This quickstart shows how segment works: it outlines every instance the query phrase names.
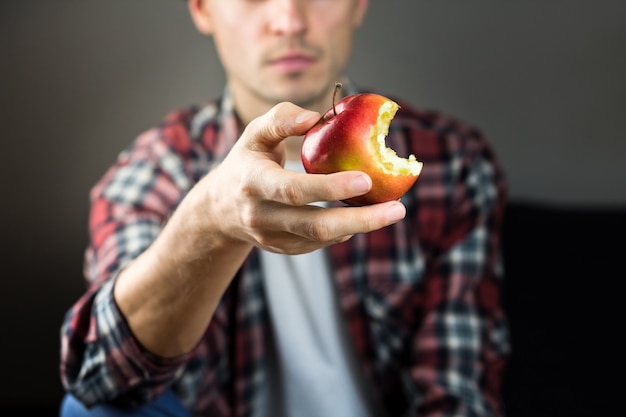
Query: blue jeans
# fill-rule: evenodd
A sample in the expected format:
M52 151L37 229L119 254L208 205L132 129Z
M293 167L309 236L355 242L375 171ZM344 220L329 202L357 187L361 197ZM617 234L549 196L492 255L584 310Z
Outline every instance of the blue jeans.
M190 417L188 412L184 408L176 397L171 391L167 391L151 403L136 409L125 409L109 405L99 405L92 408L88 409L71 394L66 394L62 402L60 410L60 417Z

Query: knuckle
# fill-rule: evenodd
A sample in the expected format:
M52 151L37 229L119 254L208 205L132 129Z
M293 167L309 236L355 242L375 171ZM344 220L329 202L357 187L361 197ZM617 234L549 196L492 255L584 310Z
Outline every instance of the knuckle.
M241 222L245 228L250 229L257 229L263 226L263 217L259 215L258 211L251 206L247 206L242 208L240 212Z
M247 198L256 198L259 194L259 189L258 184L259 172L258 174L254 168L250 170L246 171L241 175L239 182L239 191L241 195Z
M290 106L290 104L286 102L282 102L277 104L268 111L267 116L268 118L266 128L271 136L280 137L284 137L289 136L288 130L285 125L285 122L282 115L287 113Z
M304 199L304 195L301 188L296 184L292 182L288 181L283 181L279 186L278 190L279 198L284 201L288 204L293 205L299 205L303 203Z
M376 217L372 216L369 212L366 212L367 214L363 216L362 221L362 229L368 231L372 231L377 229L381 227L383 225L378 222Z
M253 196L256 193L254 188L250 181L245 179L242 179L239 190L241 195L249 198Z
M319 242L324 242L328 241L332 239L331 231L327 223L323 222L312 222L307 225L306 232L308 237L312 240Z

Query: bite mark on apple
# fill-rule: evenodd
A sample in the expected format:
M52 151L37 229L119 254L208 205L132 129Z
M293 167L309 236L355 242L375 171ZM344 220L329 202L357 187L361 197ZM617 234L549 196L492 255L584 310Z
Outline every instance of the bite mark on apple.
M376 155L375 159L379 167L387 174L396 176L401 175L409 175L416 176L420 174L423 164L416 159L415 155L411 154L406 158L399 157L395 151L386 145L386 140L391 122L399 108L398 104L390 99L382 104L379 110L377 122L372 128L369 143L372 154Z

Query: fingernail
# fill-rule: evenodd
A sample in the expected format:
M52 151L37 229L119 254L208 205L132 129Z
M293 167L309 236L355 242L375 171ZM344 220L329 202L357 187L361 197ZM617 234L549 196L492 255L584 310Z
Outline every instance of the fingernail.
M298 123L302 123L311 119L320 117L319 113L312 111L308 111L308 110L301 113L296 117L295 122Z
M396 222L403 219L405 216L406 211L404 206L401 204L395 204L389 208L386 213L388 221L391 222Z
M350 191L358 195L362 195L370 190L372 185L371 180L368 176L363 175L359 175L359 176L353 179L350 184Z

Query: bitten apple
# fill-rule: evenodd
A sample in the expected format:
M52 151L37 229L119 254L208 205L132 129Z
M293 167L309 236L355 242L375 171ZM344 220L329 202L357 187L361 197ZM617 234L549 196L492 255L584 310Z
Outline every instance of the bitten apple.
M344 200L347 205L360 206L396 200L403 196L416 181L424 165L412 154L405 158L399 157L394 150L386 146L385 139L388 133L390 123L399 108L398 104L383 96L371 93L363 93L347 96L336 103L333 96L333 105L311 129L305 134L301 154L303 164L307 173L320 174L328 174L340 171L355 170L367 173L372 181L372 189L364 195ZM335 95L342 85L337 83Z

